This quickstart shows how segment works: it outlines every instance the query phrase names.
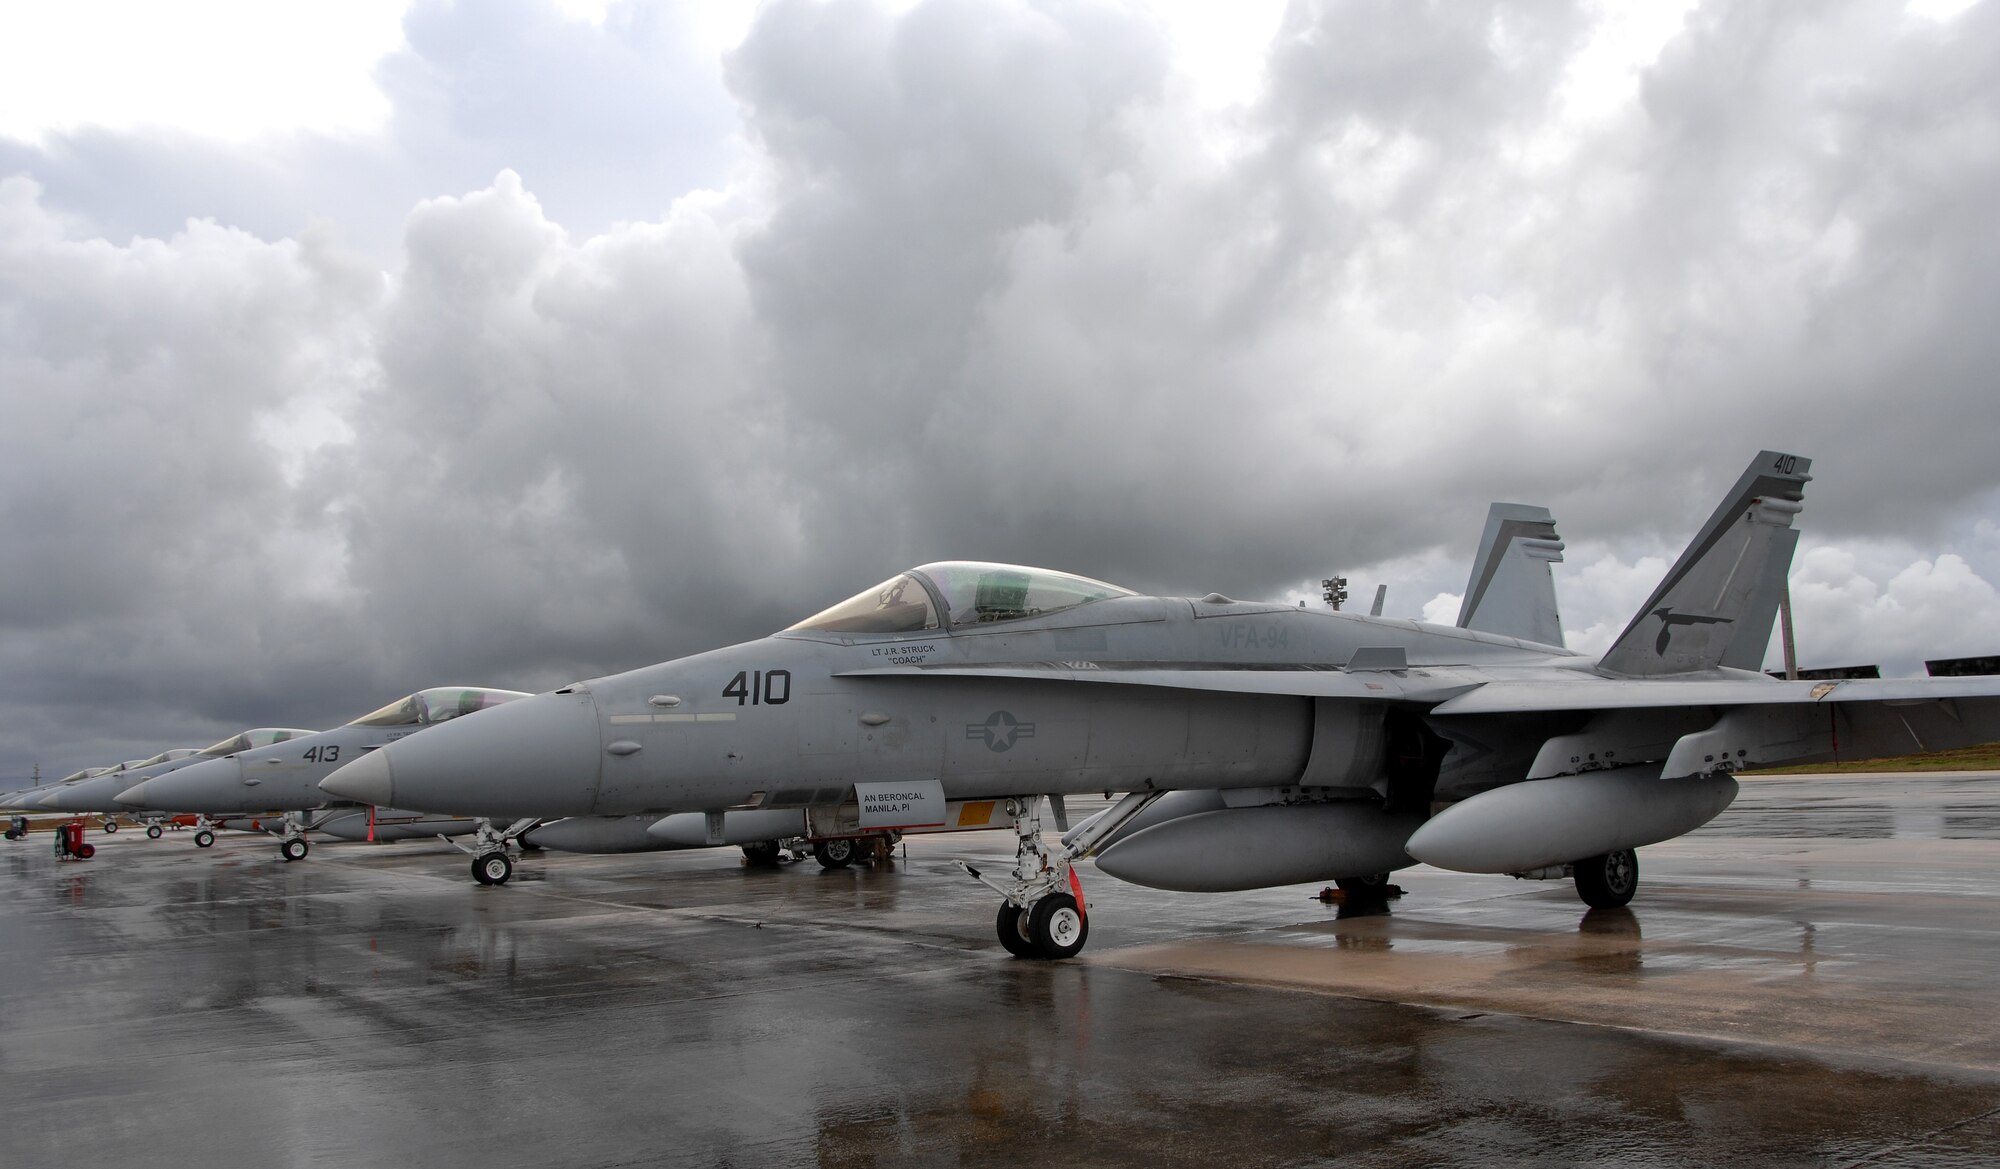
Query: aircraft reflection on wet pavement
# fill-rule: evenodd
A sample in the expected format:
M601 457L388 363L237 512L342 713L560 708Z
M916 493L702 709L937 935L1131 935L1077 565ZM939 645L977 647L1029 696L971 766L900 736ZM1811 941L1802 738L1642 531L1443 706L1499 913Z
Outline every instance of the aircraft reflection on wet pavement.
M1089 925L1072 861L1095 854L1102 870L1142 884L1222 890L1321 880L1369 882L1418 860L1460 871L1570 880L1591 906L1625 905L1638 887L1636 848L1691 832L1730 805L1738 768L1954 747L2000 738L2000 679L1781 681L1730 664L1769 622L1764 607L1792 552L1810 459L1766 450L1757 456L1610 649L1597 660L1523 637L1233 599L1154 597L1065 573L1000 564L943 561L907 571L768 638L566 687L475 715L343 765L321 786L345 799L433 810L479 805L515 817L699 814L715 840L733 811L779 809L850 816L862 826L934 824L968 801L998 801L1018 824L1015 864L1004 873L965 868L1000 895L997 936L1018 957L1067 957L1082 949ZM1108 814L1057 846L1042 837L1044 800L1061 826L1066 794L1125 792ZM1223 804L1112 837L1170 790L1217 791Z

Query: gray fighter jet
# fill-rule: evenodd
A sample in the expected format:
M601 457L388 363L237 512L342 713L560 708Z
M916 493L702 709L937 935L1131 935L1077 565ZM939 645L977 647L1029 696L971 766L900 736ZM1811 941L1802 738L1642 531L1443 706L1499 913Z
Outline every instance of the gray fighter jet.
M1228 599L1152 597L1063 572L955 561L911 569L768 638L567 687L476 715L346 764L322 785L343 798L423 809L480 806L519 817L702 812L718 837L727 809L853 807L857 821L931 822L955 801L1003 800L1017 820L1016 862L1004 876L971 870L1002 897L996 933L1017 956L1068 957L1084 946L1089 925L1073 865L1169 789L1231 790L1231 806L1147 828L1104 850L1099 866L1114 873L1169 831L1171 863L1201 872L1210 888L1237 888L1376 875L1420 861L1463 871L1571 878L1588 904L1623 905L1637 890L1636 847L1688 833L1731 803L1740 767L1952 747L2000 738L2000 678L1788 682L1724 665L1737 625L1752 616L1803 496L1809 459L1761 452L1609 651L1596 660L1551 645L1474 630ZM1042 836L1042 800L1082 792L1128 792L1091 831L1054 847Z
M208 814L272 812L289 813L321 812L319 816L287 815L280 822L280 855L287 861L303 859L310 851L305 835L332 819L352 816L352 806L328 808L339 802L317 786L343 764L388 744L462 716L528 696L521 692L483 687L433 687L403 697L348 724L325 731L287 736L284 740L211 755L197 764L132 785L115 797L123 805ZM402 812L375 813L377 828L409 820ZM428 835L449 834L451 825L442 825ZM197 836L197 844L206 847L214 838Z
M243 751L286 741L314 733L304 728L262 728L247 729L200 750L170 751L130 771L113 770L92 779L87 786L79 784L69 800L72 811L104 812L108 822L113 814L131 815L146 823L147 836L158 839L166 816L196 810L137 804L119 798L144 783L173 772ZM216 824L201 816L195 824L195 842L204 849L213 843Z
M45 811L63 811L82 814L97 813L103 815L104 831L115 831L116 815L138 812L118 803L116 797L118 793L150 778L192 761L201 754L201 749L181 748L163 752L147 759L130 762L97 775L62 785L44 796L39 807ZM153 825L148 824L149 835L158 836Z

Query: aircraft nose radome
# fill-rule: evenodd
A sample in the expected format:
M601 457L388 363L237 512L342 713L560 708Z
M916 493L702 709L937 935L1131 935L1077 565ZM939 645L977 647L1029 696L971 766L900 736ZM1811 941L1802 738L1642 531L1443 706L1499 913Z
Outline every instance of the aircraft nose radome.
M345 798L365 800L411 810L452 814L547 816L590 812L594 804L603 744L596 709L588 692L539 694L460 717L403 738L341 768L321 784L322 789Z
M144 785L148 799L169 810L182 811L229 810L242 801L242 764L236 758L222 758L205 761L147 780Z
M58 789L43 796L39 802L39 807L45 810L58 811L76 810L70 807L70 793L65 789Z
M387 749L378 749L338 768L319 783L320 789L340 798L380 806L390 806L394 788L394 778Z
M147 790L150 780L138 783L116 794L114 798L116 802L130 807L141 808L149 807L147 800Z

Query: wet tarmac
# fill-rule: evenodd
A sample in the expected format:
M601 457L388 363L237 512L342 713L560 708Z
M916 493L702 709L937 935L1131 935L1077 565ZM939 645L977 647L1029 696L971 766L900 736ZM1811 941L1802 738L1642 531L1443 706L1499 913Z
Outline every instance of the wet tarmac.
M57 863L44 835L0 846L0 1165L144 1164L197 1158L210 1166L781 1165L853 1166L1170 1165L1991 1165L2000 1152L2000 778L1990 774L1747 780L1739 803L1701 833L1641 851L1644 886L1630 910L1586 913L1567 885L1409 870L1387 915L1345 915L1298 887L1239 895L1164 894L1086 875L1093 935L1082 959L1053 965L1007 959L992 938L993 897L949 862L1006 854L1001 835L919 838L887 869L747 868L732 851L593 857L532 853L506 888L474 886L464 855L442 844L316 844L308 861L284 865L269 838L227 836L206 852L177 835L94 834L95 860Z

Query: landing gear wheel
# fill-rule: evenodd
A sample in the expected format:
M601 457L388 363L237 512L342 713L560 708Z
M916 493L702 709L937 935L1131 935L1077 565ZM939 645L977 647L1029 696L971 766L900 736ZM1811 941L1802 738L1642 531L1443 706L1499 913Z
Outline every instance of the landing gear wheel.
M1386 900L1390 874L1385 872L1358 877L1337 878L1334 885L1352 900Z
M107 818L103 823L102 829L104 833L108 834L115 833L119 827L115 819Z
M774 866L780 863L780 847L777 841L766 841L741 845L743 854L748 864L761 867Z
M1075 899L1068 894L1058 893L1046 897L1035 903L1029 912L1028 934L1045 958L1066 959L1080 952L1088 936L1088 924Z
M511 861L504 852L490 852L475 858L472 865L472 872L475 880L482 885L504 885L511 876L513 866Z
M818 841L813 846L813 853L816 859L825 869L840 869L849 867L856 860L858 849L854 839L841 838Z
M996 920L996 933L1001 944L1014 958L1043 958L1041 950L1026 936L1025 927L1028 921L1028 911L1009 902L1002 902Z
M163 830L158 824L153 825L148 825L145 830L146 836L150 839L159 839L163 834Z
M1595 908L1613 908L1625 906L1632 900L1639 883L1639 871L1635 850L1625 849L1576 861L1573 865L1573 879L1578 896L1587 904Z
M201 829L196 832L193 839L196 846L200 848L207 848L212 846L215 841L214 833L207 829Z
M280 849L282 858L288 862L302 860L307 856L309 849L308 842L302 838L291 838L283 841Z

